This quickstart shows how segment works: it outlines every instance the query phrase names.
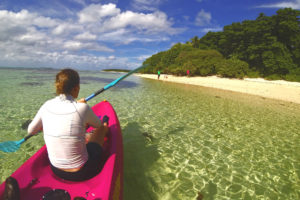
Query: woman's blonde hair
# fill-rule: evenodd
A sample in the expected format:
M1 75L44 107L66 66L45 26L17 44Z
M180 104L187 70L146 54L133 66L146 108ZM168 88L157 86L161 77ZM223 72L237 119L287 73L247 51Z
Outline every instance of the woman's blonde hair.
M61 94L71 94L72 89L79 85L80 81L79 75L78 72L72 69L62 69L58 74L57 72L55 84L56 88L56 92L58 95Z

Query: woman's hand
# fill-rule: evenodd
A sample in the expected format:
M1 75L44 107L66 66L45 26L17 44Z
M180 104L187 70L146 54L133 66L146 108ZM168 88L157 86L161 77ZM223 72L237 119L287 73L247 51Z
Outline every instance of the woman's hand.
M76 101L79 103L86 103L85 99L84 98L82 98Z

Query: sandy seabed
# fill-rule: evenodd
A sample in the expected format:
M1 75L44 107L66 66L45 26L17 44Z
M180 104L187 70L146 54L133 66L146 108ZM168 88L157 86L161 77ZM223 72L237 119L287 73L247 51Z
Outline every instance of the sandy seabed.
M221 78L216 76L200 77L193 77L175 76L171 75L161 74L159 81L163 81L179 83L195 85L220 89L250 94L253 95L257 95L262 97L276 99L296 103L300 104L300 82L290 82L281 80L271 81L266 80L261 78L253 78L237 79ZM158 80L158 76L153 74L136 74L137 76L145 78Z

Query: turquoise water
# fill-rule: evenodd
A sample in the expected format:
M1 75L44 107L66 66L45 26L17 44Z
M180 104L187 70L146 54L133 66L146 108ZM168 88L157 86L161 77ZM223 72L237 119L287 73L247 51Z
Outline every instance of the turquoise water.
M300 119L300 105L291 103L242 94L207 88L162 82L131 76L117 86L103 93L90 101L89 106L104 99L109 100L115 108L122 127L124 143L124 200L139 199L195 199L202 195L204 200L217 199L300 199L300 133L299 129ZM26 136L26 130L22 130L22 124L33 117L43 102L54 96L54 76L57 72L53 70L36 70L32 69L20 70L0 68L0 141L18 140ZM21 146L20 150L14 153L6 153L0 152L0 177L1 182L44 144L42 134L32 138ZM104 73L81 71L80 75L82 79L80 97L85 97L122 75L117 73Z

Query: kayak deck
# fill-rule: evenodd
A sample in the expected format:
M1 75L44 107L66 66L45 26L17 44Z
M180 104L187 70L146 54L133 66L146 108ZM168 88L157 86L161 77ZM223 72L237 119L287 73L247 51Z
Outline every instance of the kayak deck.
M68 191L72 199L77 196L86 198L88 200L103 199L122 199L123 195L123 149L121 129L117 116L113 108L109 102L103 101L92 107L92 108L96 115L102 118L106 114L109 118L109 126L110 132L107 140L104 145L104 151L106 155L106 161L100 173L96 176L88 180L80 182L72 182L61 179L54 174L51 170L47 153L47 149L45 145L22 165L18 170L11 175L18 181L22 200L36 200L40 199L48 192L53 189L62 189ZM5 183L2 183L0 187L0 198L4 192ZM92 128L88 128L88 132L92 130Z

